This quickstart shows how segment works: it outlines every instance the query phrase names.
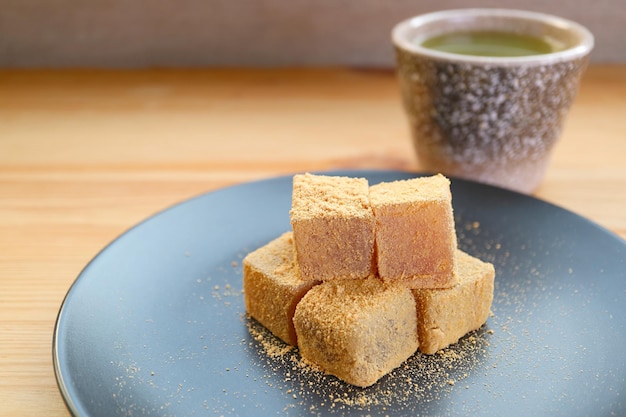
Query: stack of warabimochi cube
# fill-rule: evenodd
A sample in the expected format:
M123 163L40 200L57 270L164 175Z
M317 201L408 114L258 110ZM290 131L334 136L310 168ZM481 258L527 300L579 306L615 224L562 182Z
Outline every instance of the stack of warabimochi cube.
M369 386L405 361L418 350L429 355L456 342L465 334L482 326L488 318L493 297L494 267L457 249L449 179L441 175L369 185L365 178L316 175L306 173L294 176L291 214L291 230L246 256L243 262L243 279L245 306L248 314L285 342L298 348L303 358L350 384L362 387Z

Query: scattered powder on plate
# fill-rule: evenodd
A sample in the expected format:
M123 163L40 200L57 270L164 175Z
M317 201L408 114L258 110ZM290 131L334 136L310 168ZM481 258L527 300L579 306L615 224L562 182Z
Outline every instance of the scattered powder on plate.
M456 384L470 377L481 365L488 353L490 330L484 327L467 335L460 342L433 355L425 355L418 352L371 387L361 388L350 385L330 375L326 374L318 367L301 358L297 349L286 344L274 336L260 324L253 319L247 317L246 324L253 339L250 343L252 349L260 348L265 355L266 360L263 366L267 372L266 376L267 382L274 389L284 390L292 394L298 409L307 409L313 414L330 411L343 412L358 410L363 411L382 412L386 409L409 409L417 404L438 400L454 389Z

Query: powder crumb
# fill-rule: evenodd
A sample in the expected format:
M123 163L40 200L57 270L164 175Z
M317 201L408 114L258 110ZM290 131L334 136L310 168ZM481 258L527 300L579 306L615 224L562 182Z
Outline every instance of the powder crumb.
M250 333L255 340L260 343L266 354L271 358L281 357L294 350L294 347L288 345L277 339L265 329L259 326L254 326L250 324L252 323L251 319L248 323L248 328Z

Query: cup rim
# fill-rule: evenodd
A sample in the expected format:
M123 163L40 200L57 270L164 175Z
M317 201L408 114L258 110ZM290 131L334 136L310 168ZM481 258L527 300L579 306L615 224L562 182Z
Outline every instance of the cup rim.
M501 8L463 8L438 11L417 15L397 23L392 30L392 42L396 47L409 52L441 60L479 64L514 65L537 65L570 60L583 57L591 52L594 46L594 36L586 27L574 21L545 13L522 10ZM457 18L486 17L490 16L528 19L559 28L575 32L581 41L576 45L566 49L550 53L515 57L495 57L458 54L440 51L424 47L416 42L412 42L408 36L412 29L429 23Z

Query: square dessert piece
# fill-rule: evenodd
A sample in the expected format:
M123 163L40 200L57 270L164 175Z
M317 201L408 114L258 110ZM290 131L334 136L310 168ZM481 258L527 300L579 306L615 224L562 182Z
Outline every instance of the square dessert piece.
M296 335L292 320L296 305L307 291L319 282L308 280L302 280L296 260L293 243L292 232L287 232L264 246L248 254L243 261L243 283L245 307L249 315L258 321L275 335L290 345L297 346Z
M376 221L376 250L379 276L386 281L399 281L410 288L447 288L455 285L457 281L454 272L454 255L457 244L449 179L439 174L434 176L376 184L370 187L370 201Z
M418 346L417 327L417 319L414 300L410 289L396 284L387 284L375 277L358 280L334 280L325 282L311 289L297 305L294 320L300 354L306 360L320 367L326 372L333 375L350 384L362 387L372 385L381 377L400 365L415 352Z
M374 217L369 202L369 187L366 179L334 176L306 174L294 175L293 182L292 208L289 214L293 231L297 258L304 279L328 280L338 278L364 278L374 273L375 269L374 252Z
M457 251L456 270L460 283L454 287L447 289L414 289L413 293L415 297L418 317L418 331L420 343L419 350L426 354L432 354L456 342L468 332L478 329L487 321L493 297L495 273L494 266L490 263L484 262L459 250Z

